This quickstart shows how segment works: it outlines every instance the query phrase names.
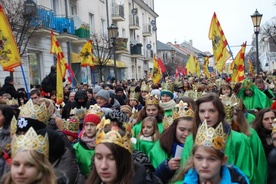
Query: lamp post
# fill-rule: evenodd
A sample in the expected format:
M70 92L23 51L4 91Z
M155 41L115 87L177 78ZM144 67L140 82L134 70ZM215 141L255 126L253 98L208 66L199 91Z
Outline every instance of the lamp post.
M118 28L113 22L110 27L106 28L108 29L108 36L110 40L112 39L113 54L114 58L114 69L115 83L117 83L117 73L116 58L116 39L118 36Z
M260 70L259 55L258 40L258 35L260 31L260 25L262 17L262 13L261 15L257 10L257 8L255 12L253 15L251 15L252 22L254 27L254 31L256 36L256 56L257 70L257 74L259 74Z
M35 16L36 14L37 6L35 2L31 0L26 0L23 5L24 7L23 17L26 19L29 19Z

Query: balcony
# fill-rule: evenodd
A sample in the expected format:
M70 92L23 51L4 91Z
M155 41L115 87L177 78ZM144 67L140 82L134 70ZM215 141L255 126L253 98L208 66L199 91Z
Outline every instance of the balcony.
M139 24L139 17L136 15L132 16L134 15L130 15L129 18L129 29L132 30L139 30L140 29Z
M153 60L153 54L154 56L153 51L154 50L145 50L144 55L144 59L145 61L149 61Z
M152 25L148 24L143 26L143 30L142 33L144 37L148 37L152 35L151 30L151 26Z
M49 30L57 28L54 26L56 26L55 22L55 18L53 10L47 8L43 6L37 6L37 16L33 18L32 19L30 23L31 26L42 28L37 31L40 32L44 29L45 29Z
M75 34L74 21L75 20L66 17L58 16L55 19L55 30L60 33L64 33Z
M128 40L128 38L117 38L116 41L116 53L119 54L123 54L123 53L127 54L128 52L127 44Z
M142 44L140 43L139 43L135 45L131 44L130 46L130 50L131 58L136 58L141 57L142 53L142 49L140 48L142 48Z
M112 3L112 16L111 14L112 20L116 22L117 21L123 21L125 20L124 15L124 6L122 5L120 5L116 3Z
M79 29L75 30L75 34L80 38L90 39L90 28L89 24L83 23L80 27Z

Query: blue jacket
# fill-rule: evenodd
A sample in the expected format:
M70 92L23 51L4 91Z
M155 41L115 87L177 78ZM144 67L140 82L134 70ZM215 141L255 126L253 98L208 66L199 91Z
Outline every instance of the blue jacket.
M222 176L220 184L250 184L248 179L247 178L242 172L240 169L233 165L229 166L223 165L222 168ZM183 184L191 184L198 183L198 175L195 169L190 169L186 174L184 179Z

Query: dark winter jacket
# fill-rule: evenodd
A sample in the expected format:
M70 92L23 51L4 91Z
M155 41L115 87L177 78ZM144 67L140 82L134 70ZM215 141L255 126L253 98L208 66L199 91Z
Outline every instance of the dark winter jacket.
M268 179L267 177L268 184L275 184L276 182L276 158L275 160L276 156L276 148L273 148L271 152L269 154L267 159L268 161Z
M0 90L2 92L10 94L12 97L13 98L17 99L23 97L24 97L24 93L22 92L15 91L17 90L15 89L14 85L7 83L5 83Z

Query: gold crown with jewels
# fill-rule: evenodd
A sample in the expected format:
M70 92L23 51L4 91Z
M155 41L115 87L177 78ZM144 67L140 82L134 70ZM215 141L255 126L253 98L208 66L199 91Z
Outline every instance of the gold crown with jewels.
M223 153L226 146L226 143L228 135L225 133L224 132L223 125L221 122L215 129L212 127L208 127L206 120L200 125L200 126L197 132L196 138L195 141L195 145L202 145L207 147L211 147L220 151Z
M31 127L27 132L25 135L20 135L18 136L14 135L14 136L11 143L11 157L13 158L16 153L29 150L34 150L38 152L43 154L44 156L48 158L49 152L49 148L48 135L46 134L44 138L42 135L37 135L37 134L33 128Z
M75 107L76 108L71 109L70 112L70 117L71 115L74 116L75 115L76 116L80 119L83 119L85 117L87 109L83 107L79 108L79 109Z
M130 140L131 136L131 124L129 123L123 123L123 125L125 129L125 131L119 129L118 126L116 126L112 125L110 120L104 117L100 120L102 121L97 125L96 144L97 145L101 143L113 143L119 146L124 148L130 152L131 154L132 152L132 144ZM106 125L111 125L111 127L110 131L106 132L105 133L105 129ZM125 135L120 135L123 134Z
M161 84L161 91L167 91L173 93L174 91L174 83L164 82Z
M231 121L233 117L233 112L234 108L239 108L240 110L244 109L242 107L243 104L242 101L233 94L231 97L230 97L226 95L220 95L220 99L224 106L225 111L226 115L226 119L227 121Z
M66 120L65 119L61 119L61 121L56 122L57 126L58 126L59 130L63 131L67 131L78 134L79 128L79 120L77 116L73 116Z
M194 116L194 112L191 107L189 107L188 103L184 102L181 100L175 107L173 113L173 120L183 117L189 117L193 118Z
M145 82L143 82L140 89L141 91L145 91L149 92L150 90L149 84L148 86Z
M148 94L145 99L145 104L148 105L155 105L159 104L159 100L157 96L154 95L154 96L150 94Z
M7 101L6 104L6 105L13 106L19 106L18 100L13 98L12 99Z
M42 102L39 106L39 104L34 104L31 99L27 101L28 102L20 107L18 108L20 109L19 118L21 117L35 119L46 124L47 125L50 117L48 113L48 109L47 108L46 103Z
M138 101L139 95L139 93L131 92L130 95L129 100L134 100Z
M102 109L101 111L101 107L96 104L94 105L90 105L89 110L88 108L86 114L94 114L100 117L101 118L103 114Z

